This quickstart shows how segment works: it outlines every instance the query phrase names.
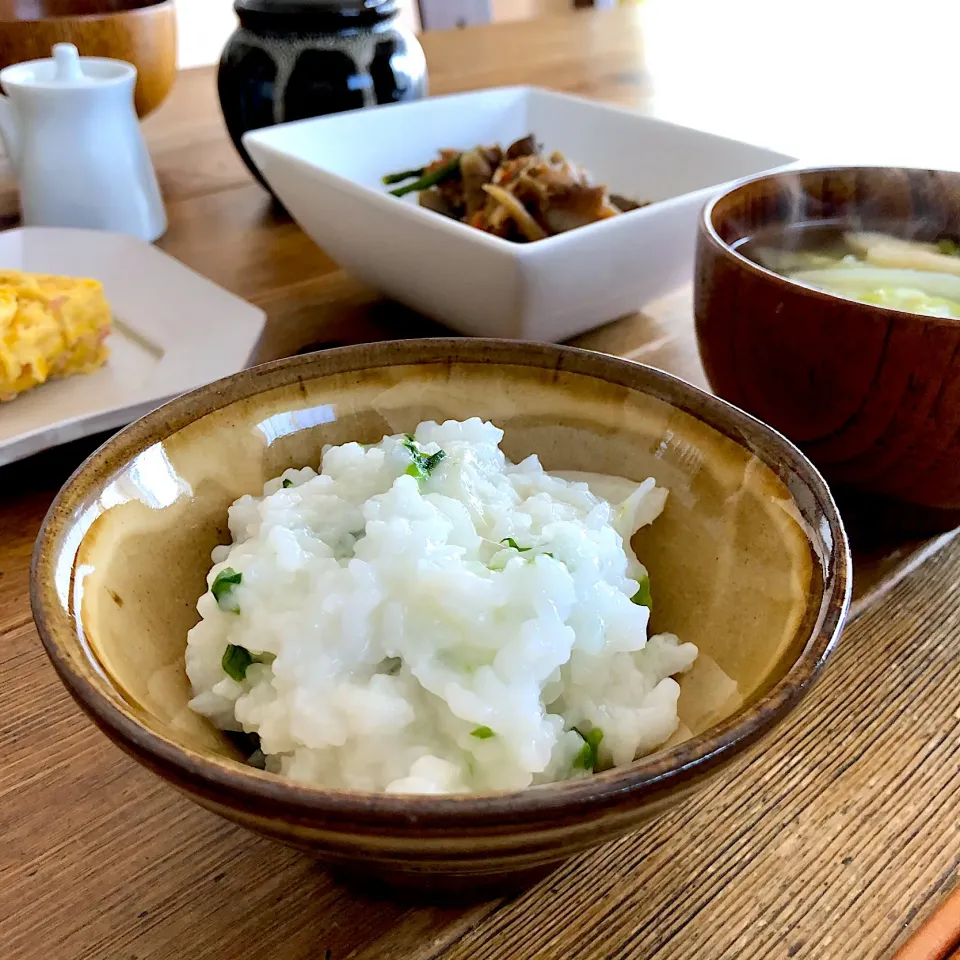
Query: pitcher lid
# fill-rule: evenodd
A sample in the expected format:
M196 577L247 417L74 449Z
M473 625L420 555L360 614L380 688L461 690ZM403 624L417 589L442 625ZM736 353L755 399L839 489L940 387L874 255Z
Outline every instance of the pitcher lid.
M14 64L0 71L0 82L5 87L35 87L47 89L72 89L118 83L136 78L136 67L123 61L104 58L80 57L75 45L67 43L53 45L52 58L30 61Z

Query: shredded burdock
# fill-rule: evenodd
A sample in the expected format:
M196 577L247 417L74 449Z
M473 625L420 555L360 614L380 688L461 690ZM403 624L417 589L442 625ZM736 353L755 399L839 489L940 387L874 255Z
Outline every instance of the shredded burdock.
M532 242L641 208L647 204L609 193L606 186L595 184L587 171L558 152L545 155L533 135L528 135L503 150L498 146L479 146L463 152L446 149L439 151L439 157L426 167L383 176L384 184L401 184L390 191L395 197L416 192L421 206L507 240L519 242Z

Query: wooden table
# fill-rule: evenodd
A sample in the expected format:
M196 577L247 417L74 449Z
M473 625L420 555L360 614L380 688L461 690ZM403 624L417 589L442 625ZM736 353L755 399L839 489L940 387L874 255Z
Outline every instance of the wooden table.
M745 757L720 781L643 832L579 858L522 896L463 908L402 905L342 889L312 862L219 820L175 794L113 748L76 710L47 663L31 621L27 595L29 552L43 514L58 486L91 444L83 442L0 472L0 875L0 957L45 960L207 960L393 958L408 960L683 958L875 958L889 954L949 890L960 862L960 657L960 542L944 548L850 626L824 680L773 740ZM776 43L756 44L758 3L667 0L635 10L587 14L424 37L435 92L530 81L630 104L798 152L810 94L822 92L822 76L793 74L826 13L807 3L793 32L775 31ZM171 99L146 125L172 221L161 246L197 270L263 307L270 318L260 357L278 356L314 344L411 335L436 329L419 317L380 300L343 274L287 220L278 218L231 150L219 121L211 70L183 73ZM697 381L703 376L689 345L689 291L582 339L588 346L667 366ZM926 44L899 62L864 52L873 19L850 31L849 5L831 5L834 46L853 49L852 75L872 62L874 88L908 82L910 56L925 69L911 90L937 85L953 98L952 59L930 55L960 33L888 21L889 29ZM777 59L789 69L776 94L792 125L763 110L774 100L768 87L742 89L742 56L762 65ZM888 124L886 139L874 128L859 143L881 159L897 159L922 146ZM816 149L852 150L834 110L810 141ZM945 163L943 130L927 130L928 163ZM923 131L937 110L919 99L909 129ZM952 150L957 140L949 114L942 115ZM8 212L13 196L7 187L0 198Z

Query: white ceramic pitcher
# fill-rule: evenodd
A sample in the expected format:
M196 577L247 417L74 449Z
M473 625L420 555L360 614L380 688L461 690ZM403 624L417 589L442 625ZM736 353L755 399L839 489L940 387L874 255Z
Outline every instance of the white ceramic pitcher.
M53 58L16 64L0 71L0 85L7 96L0 96L0 131L15 168L20 186L23 225L80 227L115 231L153 242L166 230L167 222L154 170L139 125L132 101L137 69L122 61L99 58L80 58L74 44L59 44L53 47Z

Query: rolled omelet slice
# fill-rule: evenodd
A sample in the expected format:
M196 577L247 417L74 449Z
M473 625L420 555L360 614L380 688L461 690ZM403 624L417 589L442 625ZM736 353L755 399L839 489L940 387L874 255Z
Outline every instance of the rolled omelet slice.
M111 326L111 312L101 284L95 280L27 273L13 270L0 270L0 402L11 400L25 391L49 380L93 372L103 365L109 352L105 342Z

